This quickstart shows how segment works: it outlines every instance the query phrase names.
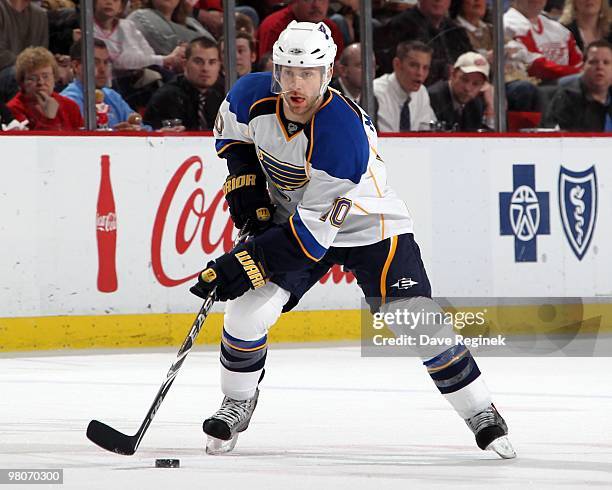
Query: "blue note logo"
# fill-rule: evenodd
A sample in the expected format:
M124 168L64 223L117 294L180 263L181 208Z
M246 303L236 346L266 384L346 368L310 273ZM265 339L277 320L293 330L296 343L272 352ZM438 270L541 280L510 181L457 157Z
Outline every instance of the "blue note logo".
M500 235L505 236L510 235L514 236L515 262L537 262L537 236L550 234L549 192L536 192L535 187L535 165L513 165L513 192L499 192L500 212Z
M597 180L594 166L582 172L571 171L561 166L558 181L559 207L564 231L570 245L578 260L582 260L587 251L591 241L595 227L597 215Z

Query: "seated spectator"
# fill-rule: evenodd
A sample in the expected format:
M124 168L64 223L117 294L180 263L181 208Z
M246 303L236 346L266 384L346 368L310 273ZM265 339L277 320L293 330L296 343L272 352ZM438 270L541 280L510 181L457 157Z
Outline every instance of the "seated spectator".
M577 73L582 69L582 56L570 31L559 23L541 14L546 0L515 0L514 4L504 15L504 21L505 35L519 42L522 46L524 56L528 64L528 75L544 81L555 81L560 77Z
M239 30L236 34L236 65L237 77L239 78L247 74L252 72L254 63L256 59L256 48L254 39L247 33ZM220 42L221 53L224 49L224 43L222 39Z
M361 49L359 43L353 43L346 47L340 57L338 64L336 65L338 76L333 78L330 86L340 91L345 97L358 104L360 103L362 84L362 70Z
M424 83L429 73L432 54L432 48L419 41L403 41L398 44L396 55L393 60L393 73L384 75L374 80L374 93L378 101L379 106L377 115L378 129L383 132L388 132L429 130L431 122L436 122L436 116L431 107L428 93Z
M102 40L94 39L95 87L103 92L103 101L108 107L108 126L114 130L133 131L141 130L142 126L128 121L136 113L124 100L119 93L107 87L110 77L112 67L107 47ZM76 42L72 47L70 52L75 80L60 93L77 103L82 115L84 115L83 104L84 106L82 49L81 42Z
M490 126L483 124L486 113L491 119L495 111L492 105L492 97L483 98L482 91L489 78L490 65L481 54L474 52L468 52L460 56L454 66L453 73L448 81L439 81L428 88L431 105L442 128L451 131L461 131L465 132L488 128Z
M562 14L559 20L560 23L567 27L574 37L579 50L583 52L586 45L600 39L605 39L609 42L612 42L612 33L610 27L610 9L608 0L566 0Z
M283 30L288 26L291 21L295 20L299 22L310 22L314 23L323 22L330 28L334 42L338 46L336 60L338 59L344 48L344 43L342 34L338 26L326 16L329 6L329 0L292 0L288 6L270 15L263 20L258 30L258 53L259 57L263 56L266 52L271 52L274 44Z
M46 12L36 4L32 4L30 0L0 0L0 101L7 101L17 93L18 87L15 76L15 60L19 53L30 46L39 46L48 47L48 25Z
M206 37L214 41L213 36L195 19L191 15L192 8L186 0L146 0L144 8L135 11L130 14L128 19L133 21L152 47L156 54L167 55L172 53L179 45L200 37Z
M581 77L567 84L559 86L550 103L543 119L543 127L556 127L565 131L612 132L612 45L604 40L599 40L590 44L585 53L585 62Z
M29 120L28 126L30 130L51 130L55 131L68 130L75 130L81 128L84 124L78 105L71 100L53 91L57 69L57 65L54 56L44 47L27 48L16 58L16 76L20 89L18 93L7 105L18 121Z
M433 51L431 65L426 85L430 85L439 80L445 80L449 78L452 67L458 57L465 52L473 51L468 35L463 28L447 17L451 0L419 0L417 6L403 12L390 20L388 24L374 30L374 40L376 56L383 74L392 70L392 58L395 47L402 41L418 40L432 47Z
M223 0L194 0L193 17L199 21L217 40L223 36ZM256 28L259 24L259 15L254 7L242 5L235 5L236 17L236 32L240 31L242 26L246 23L250 26L248 30L254 38Z
M488 52L493 49L493 25L484 21L487 10L487 5L486 0L452 0L450 10L450 16L457 24L465 29L470 41L473 51L478 52L486 56Z
M205 36L191 41L186 48L186 59L184 69L184 75L165 85L155 93L146 109L144 122L156 129L162 128L164 120L180 119L182 124L179 130L188 130L192 131L212 129L219 108L225 96L222 82L218 79L221 67L218 44Z
M168 54L157 54L134 23L130 20L120 18L128 0L94 0L94 36L104 41L108 49L114 70L121 72L129 70L139 70L149 66L156 65L172 71L180 71L184 54L184 48L176 47Z

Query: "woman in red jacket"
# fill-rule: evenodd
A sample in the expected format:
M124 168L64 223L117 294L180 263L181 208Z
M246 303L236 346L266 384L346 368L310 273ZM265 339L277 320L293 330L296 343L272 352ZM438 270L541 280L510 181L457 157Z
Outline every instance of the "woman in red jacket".
M28 126L30 130L56 131L67 130L76 130L82 128L84 124L78 105L73 101L53 91L58 68L54 56L46 49L42 47L30 47L21 52L15 61L16 77L20 90L16 96L8 102L7 106L18 121L29 120Z

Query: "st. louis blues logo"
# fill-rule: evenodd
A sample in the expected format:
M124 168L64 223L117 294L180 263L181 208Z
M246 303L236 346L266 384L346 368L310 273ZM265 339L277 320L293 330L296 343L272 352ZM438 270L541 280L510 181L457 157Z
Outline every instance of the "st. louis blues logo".
M574 172L561 166L558 181L559 205L564 231L571 247L578 259L582 260L587 251L591 241L595 227L597 215L597 180L594 166L582 172Z
M401 278L394 284L390 287L395 287L401 290L408 289L412 287L413 286L418 284L418 282L414 281L410 278Z

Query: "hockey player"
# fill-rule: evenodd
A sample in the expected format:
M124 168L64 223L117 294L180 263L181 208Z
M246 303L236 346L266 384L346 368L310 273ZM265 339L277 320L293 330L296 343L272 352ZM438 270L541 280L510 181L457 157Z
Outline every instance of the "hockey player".
M281 314L295 307L302 295L336 263L353 272L372 310L400 308L441 312L437 304L431 300L430 284L413 235L412 221L406 206L387 184L385 165L376 150L378 137L370 119L359 107L328 87L337 49L325 24L291 22L273 47L274 72L245 75L235 84L222 104L214 127L218 154L227 160L229 175L223 189L236 227L248 227L252 237L209 264L190 291L204 299L214 288L218 299L227 302L221 346L221 387L225 396L220 409L203 423L203 431L208 435L207 452L216 453L233 450L239 433L247 428L256 406L267 353L267 332ZM516 456L507 438L507 426L491 402L491 396L469 351L460 344L421 356L435 384L475 434L479 448L495 450L504 459ZM391 287L402 278L412 278L413 287L402 289ZM449 325L438 325L440 335L453 336Z

